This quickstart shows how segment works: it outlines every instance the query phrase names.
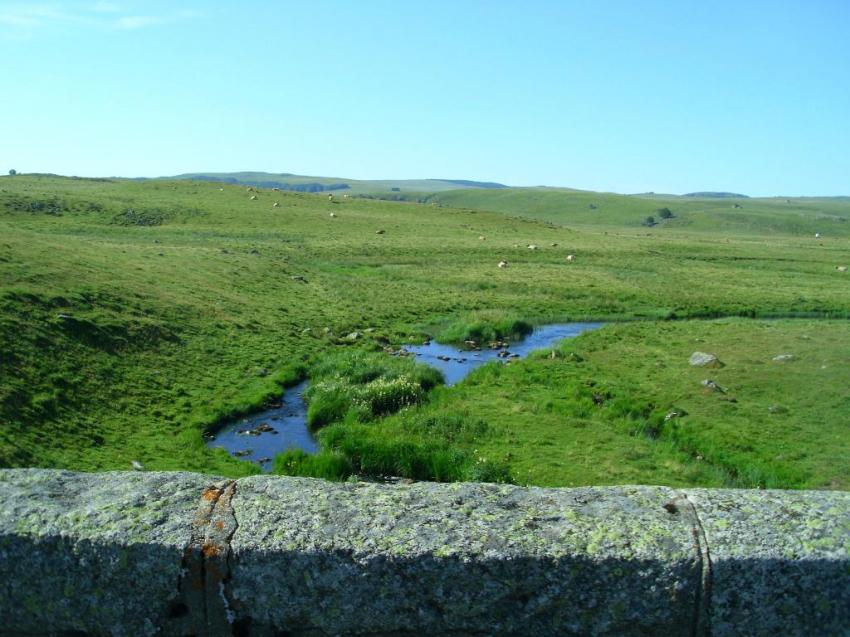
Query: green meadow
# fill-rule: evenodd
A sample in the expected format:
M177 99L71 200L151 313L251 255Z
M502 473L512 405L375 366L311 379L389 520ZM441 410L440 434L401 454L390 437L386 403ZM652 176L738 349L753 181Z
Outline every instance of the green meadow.
M235 476L258 472L259 467L206 447L202 436L226 419L260 408L306 374L314 380L310 404L323 451L314 456L286 453L275 460L276 471L341 479L355 475L447 480L489 480L544 485L636 483L850 489L850 273L837 269L850 264L850 199L726 199L614 195L557 189L463 189L414 194L379 189L368 196L289 193L213 182L102 180L20 175L0 178L0 466L40 466L87 470L129 469L134 459L150 470L192 470ZM609 322L605 327L508 365L488 364L454 387L386 351L437 337L447 341L519 335L528 325L590 319ZM693 351L713 352L725 365L717 370L689 366Z

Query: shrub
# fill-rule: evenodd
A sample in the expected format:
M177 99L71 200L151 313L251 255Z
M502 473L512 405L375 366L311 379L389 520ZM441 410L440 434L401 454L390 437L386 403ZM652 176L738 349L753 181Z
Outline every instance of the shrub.
M664 208L660 208L656 210L656 211L662 219L669 219L674 216L672 212L669 208L665 207Z

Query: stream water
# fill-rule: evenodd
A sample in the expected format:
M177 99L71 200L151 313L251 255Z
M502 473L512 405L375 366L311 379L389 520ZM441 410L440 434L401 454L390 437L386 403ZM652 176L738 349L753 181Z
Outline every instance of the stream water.
M472 351L434 342L425 345L405 346L406 350L415 354L418 362L426 363L441 370L444 374L447 387L458 383L476 368L493 360L507 360L524 357L532 351L550 346L563 339L577 336L583 332L601 327L602 323L567 323L539 326L528 336L520 341L509 343L503 348L486 348L486 344L480 351Z
M286 389L280 403L262 412L235 420L221 428L207 443L210 447L221 447L236 457L258 463L265 472L271 471L274 456L290 448L299 448L309 453L316 453L319 445L307 426L307 406L302 396L308 385L308 380L303 382ZM564 338L575 337L583 332L601 327L602 323L564 323L537 327L534 332L521 341L510 343L505 347L489 348L473 351L434 342L423 345L410 345L403 348L416 357L417 361L428 364L442 370L448 387L458 383L476 368L493 360L505 361L526 356L531 351L551 346Z

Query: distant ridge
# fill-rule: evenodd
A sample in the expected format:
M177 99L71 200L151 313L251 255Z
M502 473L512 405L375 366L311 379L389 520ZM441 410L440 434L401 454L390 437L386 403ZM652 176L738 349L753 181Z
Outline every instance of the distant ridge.
M491 189L507 188L510 186L496 182L482 182L469 180L453 179L429 179L429 181L436 181L453 184L465 187Z
M462 188L477 189L501 189L509 187L501 183L456 179L359 180L333 177L305 176L288 173L278 173L243 171L226 173L210 172L188 173L178 175L161 177L156 179L204 181L265 188L276 188L289 191L317 193L342 190L355 194L369 195L385 193L431 193Z
M349 189L351 187L346 183L323 183L315 181L298 182L294 183L277 179L240 178L233 176L204 174L196 175L181 175L170 178L175 179L198 181L204 181L251 186L263 188L278 188L283 190L299 192L320 192ZM281 174L280 177L289 177L293 175Z
M750 198L746 195L737 193L708 191L704 192L696 192L683 194L682 197L705 198Z

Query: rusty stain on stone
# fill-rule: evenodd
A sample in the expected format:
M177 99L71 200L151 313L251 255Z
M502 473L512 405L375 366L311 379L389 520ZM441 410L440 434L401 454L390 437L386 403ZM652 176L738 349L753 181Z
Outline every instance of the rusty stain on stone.
M214 486L210 486L204 490L201 497L205 500L214 502L220 497L221 491Z
M219 547L214 544L204 544L201 548L201 554L205 557L216 557L222 551Z

